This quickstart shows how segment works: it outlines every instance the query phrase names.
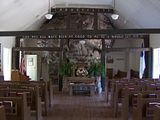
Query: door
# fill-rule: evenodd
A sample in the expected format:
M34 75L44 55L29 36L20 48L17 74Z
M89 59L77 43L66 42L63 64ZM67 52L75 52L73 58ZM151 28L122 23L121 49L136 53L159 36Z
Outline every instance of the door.
M26 64L27 74L31 79L32 80L37 80L37 55L25 55L26 59Z

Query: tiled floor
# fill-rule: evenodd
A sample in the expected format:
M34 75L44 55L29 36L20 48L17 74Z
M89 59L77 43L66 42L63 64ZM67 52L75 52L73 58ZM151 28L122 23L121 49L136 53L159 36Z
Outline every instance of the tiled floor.
M97 95L90 97L92 96L69 96L69 94L64 94L60 93L58 94L54 94L54 105L52 109L51 110L50 114L46 117L44 117L44 120L119 120L112 117L112 108L110 108L108 104L105 101L105 97L102 95Z

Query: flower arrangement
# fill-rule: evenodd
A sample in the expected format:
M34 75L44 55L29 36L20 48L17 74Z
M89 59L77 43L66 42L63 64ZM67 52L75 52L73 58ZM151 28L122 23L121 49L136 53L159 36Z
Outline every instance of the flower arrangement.
M87 69L83 68L85 67L81 67L77 69L76 74L78 76L83 76L83 77L88 75L88 73Z

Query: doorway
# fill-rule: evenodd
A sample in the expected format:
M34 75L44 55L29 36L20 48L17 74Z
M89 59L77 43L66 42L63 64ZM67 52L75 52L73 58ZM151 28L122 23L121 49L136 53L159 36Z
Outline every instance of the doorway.
M26 59L26 63L27 75L31 78L29 79L33 80L37 81L37 55L25 55Z

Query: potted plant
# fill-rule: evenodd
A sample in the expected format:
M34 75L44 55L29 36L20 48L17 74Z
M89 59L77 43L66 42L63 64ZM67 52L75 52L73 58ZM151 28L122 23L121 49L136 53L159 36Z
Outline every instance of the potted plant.
M63 64L60 65L59 71L59 75L62 76L71 76L72 74L72 65L73 67L72 63L65 61L61 63Z
M90 76L91 77L95 77L96 85L96 91L99 93L101 93L102 90L101 85L101 75L103 75L105 71L104 65L102 63L98 62L92 62L89 67L88 72Z
M64 76L71 76L73 72L72 73L73 69L72 71L73 67L72 68L73 64L68 61L63 61L59 68L59 91L62 91L63 86L63 82Z
M89 67L88 72L91 77L95 76L93 77L101 76L101 74L103 71L103 65L99 62L93 62L95 63L92 62Z

